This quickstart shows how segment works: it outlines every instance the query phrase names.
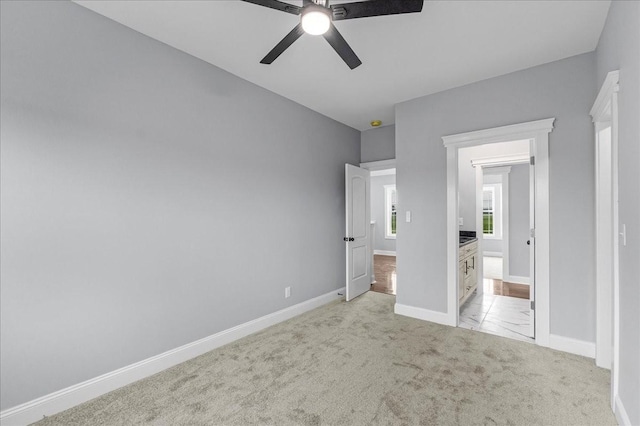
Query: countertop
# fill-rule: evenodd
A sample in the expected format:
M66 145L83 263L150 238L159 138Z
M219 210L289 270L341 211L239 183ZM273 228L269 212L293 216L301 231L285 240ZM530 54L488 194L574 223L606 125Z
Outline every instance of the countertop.
M472 243L478 241L478 239L476 238L470 238L466 237L468 238L460 238L459 241L459 247L463 247L464 246Z

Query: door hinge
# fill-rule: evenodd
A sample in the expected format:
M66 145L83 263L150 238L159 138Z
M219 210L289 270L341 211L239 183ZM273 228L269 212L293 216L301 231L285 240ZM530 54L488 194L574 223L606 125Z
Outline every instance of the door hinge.
M531 228L533 229L530 229L530 236L531 238L535 238L535 228Z
M530 165L533 165L531 166L535 165L535 156L530 156Z
M530 302L530 308L531 310L535 310L535 301L533 300L531 301Z

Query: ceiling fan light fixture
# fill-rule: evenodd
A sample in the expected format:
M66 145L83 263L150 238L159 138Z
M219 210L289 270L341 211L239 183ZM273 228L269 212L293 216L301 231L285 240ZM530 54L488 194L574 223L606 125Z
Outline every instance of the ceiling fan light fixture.
M321 35L327 32L330 27L331 21L330 10L322 7L308 7L302 12L301 23L302 27L305 32L311 35Z

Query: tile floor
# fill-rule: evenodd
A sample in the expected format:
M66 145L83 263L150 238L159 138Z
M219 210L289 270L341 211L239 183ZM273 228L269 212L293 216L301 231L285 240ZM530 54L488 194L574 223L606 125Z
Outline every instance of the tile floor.
M490 294L479 295L475 292L461 308L459 319L459 327L475 330L527 342L533 342L532 338L528 337L530 320L529 300Z

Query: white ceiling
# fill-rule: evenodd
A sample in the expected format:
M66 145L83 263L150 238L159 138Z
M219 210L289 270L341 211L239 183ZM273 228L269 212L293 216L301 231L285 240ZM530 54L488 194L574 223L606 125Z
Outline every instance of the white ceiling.
M270 66L258 63L300 20L297 16L236 0L190 1L90 0L77 3L151 37L208 62L325 115L359 130L368 129L370 120L381 119L384 125L394 123L394 105L403 101L594 50L604 25L610 1L425 1L422 13L338 21L334 24L364 63L351 71L322 37L303 35ZM289 0L293 4L301 5L301 1Z

